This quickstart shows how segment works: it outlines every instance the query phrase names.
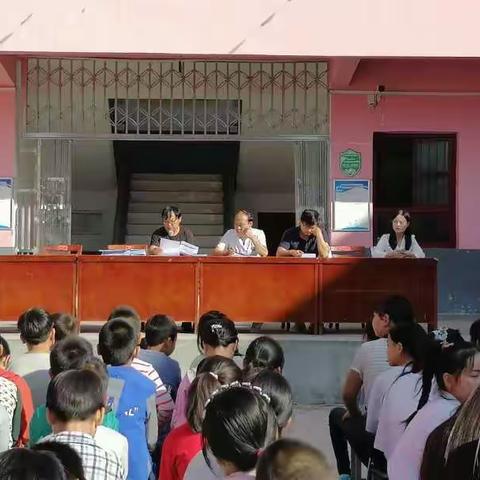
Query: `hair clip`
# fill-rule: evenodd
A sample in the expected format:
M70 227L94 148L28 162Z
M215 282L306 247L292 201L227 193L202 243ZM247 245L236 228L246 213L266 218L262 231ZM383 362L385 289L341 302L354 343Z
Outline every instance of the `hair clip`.
M433 331L432 333L435 341L439 342L443 345L447 340L448 336L448 330L445 326L441 328Z
M454 346L456 344L455 343L447 341L448 337L448 329L447 327L443 327L441 328L436 330L432 332L434 337L435 341L439 342L442 349L443 350L447 349Z
M209 371L208 374L210 375L218 381L218 377L219 378L217 374L213 372Z
M210 328L211 328L211 332L213 333L217 333L217 331L222 329L223 328L221 324L212 324Z
M226 390L230 388L237 387L241 386L240 382L236 381L229 384L221 385L221 386L212 392L210 396L205 403L204 407L204 411L205 411L207 407L214 398L222 391ZM217 375L212 372L208 372L214 375ZM218 375L217 378L218 380Z
M253 385L249 382L243 382L235 381L229 384L222 385L214 391L212 393L205 403L204 408L204 414L207 408L207 407L214 398L220 393L227 390L232 388L239 387L247 389L252 391L256 393L260 396L269 404L271 403L271 399L269 395L263 392L263 391L260 387ZM218 376L212 372L207 373L214 375L218 380Z
M270 396L263 392L263 391L260 387L256 386L252 386L252 389L255 391L269 404L271 403L271 399Z
M249 389L254 391L260 395L262 397L270 404L271 400L270 396L263 392L263 391L260 386L253 385L249 382L242 382L242 386Z

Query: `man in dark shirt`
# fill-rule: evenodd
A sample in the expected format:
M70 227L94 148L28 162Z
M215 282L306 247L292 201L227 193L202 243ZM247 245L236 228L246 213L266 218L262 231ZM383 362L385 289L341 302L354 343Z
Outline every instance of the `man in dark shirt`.
M289 229L285 231L280 242L276 255L280 257L284 257L288 256L295 257L300 257L305 253L314 254L321 258L328 258L330 254L330 248L325 239L326 234L322 232L321 224L319 214L316 210L307 209L303 211L300 220L300 225Z
M322 232L319 213L315 210L307 209L302 212L299 226L288 229L283 234L276 253L277 257L300 257L305 253L314 254L321 258L328 258L330 255L330 249L329 245L325 240L326 234ZM296 330L301 333L306 333L307 330L303 322L296 322ZM309 330L313 333L314 327L312 323Z
M163 209L162 214L163 226L154 231L151 238L150 245L148 248L148 254L153 255L162 255L162 250L160 244L162 238L178 241L184 241L193 244L194 240L194 237L191 231L181 225L182 219L182 214L179 208L175 206L167 206Z
M162 214L163 226L154 231L151 238L150 245L147 250L148 255L161 255L162 251L160 244L162 238L177 241L185 241L191 244L194 244L194 237L191 231L181 225L182 219L182 214L179 208L175 206L167 206L163 209ZM182 331L190 333L194 331L193 327L193 323L187 322L182 322Z

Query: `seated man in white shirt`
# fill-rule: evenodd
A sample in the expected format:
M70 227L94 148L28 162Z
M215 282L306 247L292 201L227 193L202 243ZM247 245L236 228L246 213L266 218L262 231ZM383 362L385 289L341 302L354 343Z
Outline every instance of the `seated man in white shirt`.
M213 252L213 255L222 256L259 256L264 257L268 256L268 252L265 235L263 231L258 229L253 228L253 217L251 213L245 210L239 210L234 217L234 228L227 231L223 236Z

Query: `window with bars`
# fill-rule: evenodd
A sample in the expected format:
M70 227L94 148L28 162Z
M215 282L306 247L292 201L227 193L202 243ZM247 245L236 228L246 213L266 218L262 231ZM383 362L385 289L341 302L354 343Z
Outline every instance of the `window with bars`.
M180 135L240 135L241 102L234 100L202 99L168 99L164 100L146 99L109 99L109 111L112 127L112 133L149 134Z
M404 208L410 211L412 218L412 228L421 245L427 247L456 247L455 216L455 156L456 140L455 135L430 134L426 135L416 134L395 134L375 133L374 141L374 240L391 229L391 219L397 209Z

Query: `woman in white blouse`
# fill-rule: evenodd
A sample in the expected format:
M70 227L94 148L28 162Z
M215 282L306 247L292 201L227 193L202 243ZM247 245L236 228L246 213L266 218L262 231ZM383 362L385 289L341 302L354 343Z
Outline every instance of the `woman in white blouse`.
M392 221L392 233L382 235L376 246L372 248L372 257L379 258L424 258L425 254L419 245L411 231L410 227L411 219L409 212L405 210L399 210Z

